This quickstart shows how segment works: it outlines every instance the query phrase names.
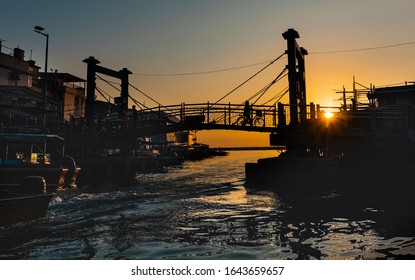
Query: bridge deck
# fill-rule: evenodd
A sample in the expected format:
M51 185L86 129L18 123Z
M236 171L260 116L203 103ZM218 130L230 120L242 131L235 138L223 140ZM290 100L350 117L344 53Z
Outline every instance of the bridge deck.
M250 106L250 118L244 117L244 106L239 104L212 104L208 102L204 104L185 104L175 105L145 109L136 112L136 126L138 130L145 131L158 130L161 132L170 132L184 130L209 130L218 129L265 132L274 132L277 125L277 114L275 106L259 105L254 105Z

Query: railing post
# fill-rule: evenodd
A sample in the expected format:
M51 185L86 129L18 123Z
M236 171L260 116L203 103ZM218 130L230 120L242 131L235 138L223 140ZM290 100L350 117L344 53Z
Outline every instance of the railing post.
M226 125L226 106L224 109L224 119L223 117L224 121L224 125Z
M210 111L210 105L208 100L207 105L207 123L209 124L210 123L210 119L209 115Z
M161 125L161 105L159 105L158 108L158 117L159 125Z
M184 123L185 122L186 114L186 106L184 101L183 103L183 118L182 122Z
M229 101L228 107L229 111L228 109L228 123L230 126L231 122L231 104Z
M183 103L181 103L180 112L180 123L183 123L183 115L184 107Z
M273 126L275 127L277 126L277 122L276 115L277 111L275 105L274 105L273 109L273 113L272 117L273 121Z
M263 127L266 127L266 114L267 110L264 109L263 112L263 121L264 119Z
M312 101L310 104L310 118L311 122L315 121L316 117L316 108L314 103Z
M284 105L280 102L278 102L278 125L281 126L285 126L286 124L286 118L284 110Z

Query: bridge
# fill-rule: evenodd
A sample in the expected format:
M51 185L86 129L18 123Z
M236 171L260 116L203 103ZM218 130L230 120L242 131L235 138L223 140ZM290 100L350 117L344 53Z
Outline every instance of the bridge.
M190 104L182 103L175 105L165 106L158 102L129 82L130 71L125 68L117 71L100 66L100 62L92 56L84 60L87 65L86 123L88 127L118 134L130 133L139 136L184 130L209 130L218 129L252 131L268 133L275 132L278 124L289 120L290 124L307 123L307 114L313 119L313 108L307 109L305 86L305 76L304 57L308 52L299 47L295 39L300 37L295 29L290 29L283 33L283 37L287 40L287 51L280 55L224 96L215 102L202 104ZM244 100L239 104L223 103L225 99L285 55L288 55L288 65L270 82L252 96ZM101 116L97 124L95 110L95 97L96 91L109 102L112 97L118 116ZM289 85L270 99L263 102L264 93L288 75ZM120 97L105 96L105 92L97 87L96 82L97 78L105 82L120 92ZM134 89L156 103L157 107L149 108L134 98L129 92L130 87ZM120 89L110 82L98 75L98 73L115 78L120 79ZM288 92L290 103L287 110L278 102ZM133 109L129 109L129 100L134 101ZM285 115L289 111L289 116Z
M76 129L80 129L81 137L75 137L73 133L68 133L64 138L77 142L83 142L76 145L83 150L101 146L132 147L139 137L147 137L181 131L220 130L252 131L271 134L275 136L281 129L287 127L306 126L321 116L319 107L312 103L306 104L305 69L304 59L308 52L304 49L299 47L296 40L300 35L293 29L289 29L282 34L287 43L287 50L215 102L210 102L194 104L183 103L172 105L163 105L129 82L130 71L125 68L117 71L100 66L100 61L91 56L83 61L87 64L87 81L85 119ZM246 98L239 104L224 102L228 97L261 73L287 54L288 63L270 82L250 97ZM96 92L108 101L108 106L112 108L112 114L98 114L96 106ZM265 101L265 94L272 87L288 76L288 85L271 98ZM129 89L134 89L157 104L158 106L150 108L130 95ZM118 97L113 97L97 86L96 79L103 81L121 93ZM111 82L97 74L109 76L120 80L120 83ZM281 104L281 100L288 92L289 98L289 104ZM135 104L131 109L129 105L130 100ZM305 133L309 135L308 129L304 129ZM305 138L300 135L299 139Z
M178 105L174 105L143 109L133 113L129 116L136 114L136 117L130 118L129 125L143 133L154 128L159 131L170 132L185 130L210 130L214 129L231 130L237 130L263 132L274 132L277 126L277 115L276 106L268 105L250 105L248 111L249 115L247 115L245 106L240 104L222 103L211 104L208 102L204 104L190 104L182 103Z
M171 155L172 149L166 145L167 133L183 131L220 130L252 131L270 134L270 145L284 150L286 156L277 161L266 161L262 164L247 166L247 178L266 178L278 171L278 176L289 170L285 176L289 180L294 179L302 174L319 174L315 178L316 182L330 173L332 159L342 159L342 164L346 166L344 176L349 175L361 170L366 174L386 174L389 168L407 170L399 162L403 159L413 165L415 134L415 107L392 107L379 109L375 107L375 99L364 108L357 108L357 91L353 91L354 96L349 110L346 105L346 91L343 89L343 108L329 108L306 102L305 63L306 50L298 46L296 39L300 37L295 29L289 29L282 34L287 43L287 50L215 102L193 104L183 103L172 105L163 105L129 82L130 71L126 68L116 71L97 65L101 63L92 56L84 60L87 65L87 90L85 119L80 120L82 124L73 126L78 132L69 131L65 136L71 154L82 160L83 166L97 171L97 177L102 176L103 169L118 173L135 169L136 163L141 163L140 154L144 147L157 145L161 154ZM240 104L225 102L228 97L285 55L288 62L280 73L260 90L248 98L244 98ZM288 85L270 99L263 101L266 92L288 75ZM115 89L120 91L120 95L116 97L108 95L96 85L96 79L100 79ZM151 108L141 103L130 94L129 89L133 89L159 105ZM111 109L112 114L107 114L107 109L100 115L96 107L96 92L109 102L105 106ZM326 109L338 111L332 119L322 117ZM120 83L113 83L101 77L98 73L120 79ZM281 99L288 93L289 104L282 104ZM164 133L164 137L157 143L155 139ZM131 109L129 105L130 100L135 104ZM289 168L278 168L286 163ZM371 172L366 171L372 166Z
M273 105L249 105L249 116L246 115L245 106L240 104L222 103L212 104L208 102L206 103L190 104L182 103L178 105L160 106L152 108L148 108L136 111L132 110L128 111L125 117L121 118L116 115L114 119L110 117L101 121L99 129L108 133L120 134L134 134L138 136L145 136L179 131L200 130L233 130L257 132L274 133L277 131L278 125L283 126L287 125L290 121L289 117L290 107L286 104L278 103L277 106ZM337 109L319 106L311 103L306 106L306 118L307 122L311 122L321 116L323 109Z
M283 148L287 157L300 159L304 157L314 158L318 161L323 157L330 157L351 159L358 158L357 162L365 162L366 158L379 158L375 156L389 154L397 158L413 158L413 135L415 119L414 108L392 108L377 110L372 104L365 108L357 108L355 101L349 110L346 105L345 91L343 91L344 106L340 108L329 108L306 102L305 67L304 59L308 51L299 47L296 41L299 36L296 30L290 29L282 34L287 43L287 50L215 102L191 104L182 102L174 105L163 105L128 81L131 72L126 68L116 71L96 65L100 62L93 57L83 60L88 66L86 117L80 125L73 125L77 132L69 131L65 136L70 154L83 159L90 159L97 164L97 170L102 171L101 165L112 169L114 155L119 155L120 160L116 164L124 163L126 158L135 158L146 145L159 145L159 151L171 152L170 147L165 148L167 133L183 131L218 130L252 131L270 134L270 146ZM260 90L248 98L244 98L240 104L225 102L227 98L278 60L287 54L288 64L273 79ZM107 96L103 90L96 86L96 79L100 79L115 89L119 90L117 86L121 86L120 97ZM101 116L94 106L96 92L109 102L106 107L111 107L112 114L108 115L106 109ZM288 85L270 99L263 101L266 92L288 75ZM157 104L155 107L147 107L132 96L128 89L134 89ZM115 84L100 77L97 73L121 79L120 83ZM332 120L323 117L324 110L338 111ZM281 99L288 93L289 104L282 104ZM155 139L160 135L165 135L158 143ZM129 107L129 101L133 102L135 106ZM150 142L143 138L152 138ZM399 147L399 152L392 147ZM110 97L115 101L110 103ZM303 170L307 175L309 170ZM123 167L118 170L128 169Z
M184 103L166 106L156 101L133 85L129 84L129 86L137 90L158 104L158 106L150 108L141 103L135 99L129 94L125 97L114 97L114 111L112 115L102 116L97 127L96 115L90 113L86 114L86 121L89 127L102 128L102 123L108 123L103 129L108 129L109 122L115 127L123 127L123 130L136 130L137 135L143 135L146 133L153 133L156 129L159 133L186 130L208 130L215 129L238 130L264 132L273 132L277 126L277 102L288 92L288 88L284 89L267 102L259 105L257 104L259 100L270 87L285 76L286 68L272 82L241 104L227 103L220 102L223 98L218 101L211 103L211 102L192 104ZM109 102L102 89L95 87L93 92L97 91ZM134 102L132 109L128 109L128 99ZM110 82L97 75L96 77L114 87ZM87 111L95 111L93 105L87 106ZM90 57L88 61L96 61L94 58ZM125 74L129 70L122 70ZM88 81L88 85L93 83Z

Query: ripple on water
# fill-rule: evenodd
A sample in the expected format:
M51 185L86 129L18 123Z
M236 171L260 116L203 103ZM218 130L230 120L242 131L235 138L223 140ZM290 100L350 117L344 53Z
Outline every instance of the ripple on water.
M169 168L159 173L139 174L130 185L107 184L96 186L81 186L76 190L56 194L49 208L48 217L39 220L3 227L0 232L0 258L47 259L266 259L382 259L407 258L415 255L415 232L408 221L412 221L413 204L405 204L404 211L394 204L369 202L358 200L355 204L338 193L301 198L279 197L278 192L248 189L243 184L245 162L256 161L258 157L267 157L256 152L220 158L197 162L188 162L181 166Z

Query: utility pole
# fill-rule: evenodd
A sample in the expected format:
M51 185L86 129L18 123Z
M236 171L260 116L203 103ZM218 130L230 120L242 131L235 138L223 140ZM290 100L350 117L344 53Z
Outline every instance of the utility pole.
M49 38L49 34L43 32L41 31L45 30L44 28L39 26L35 26L34 29L35 32L40 34L46 37L46 49L45 60L44 79L44 84L42 106L43 123L44 127L46 123L46 102L47 86L48 77L47 79L48 56L48 50Z

